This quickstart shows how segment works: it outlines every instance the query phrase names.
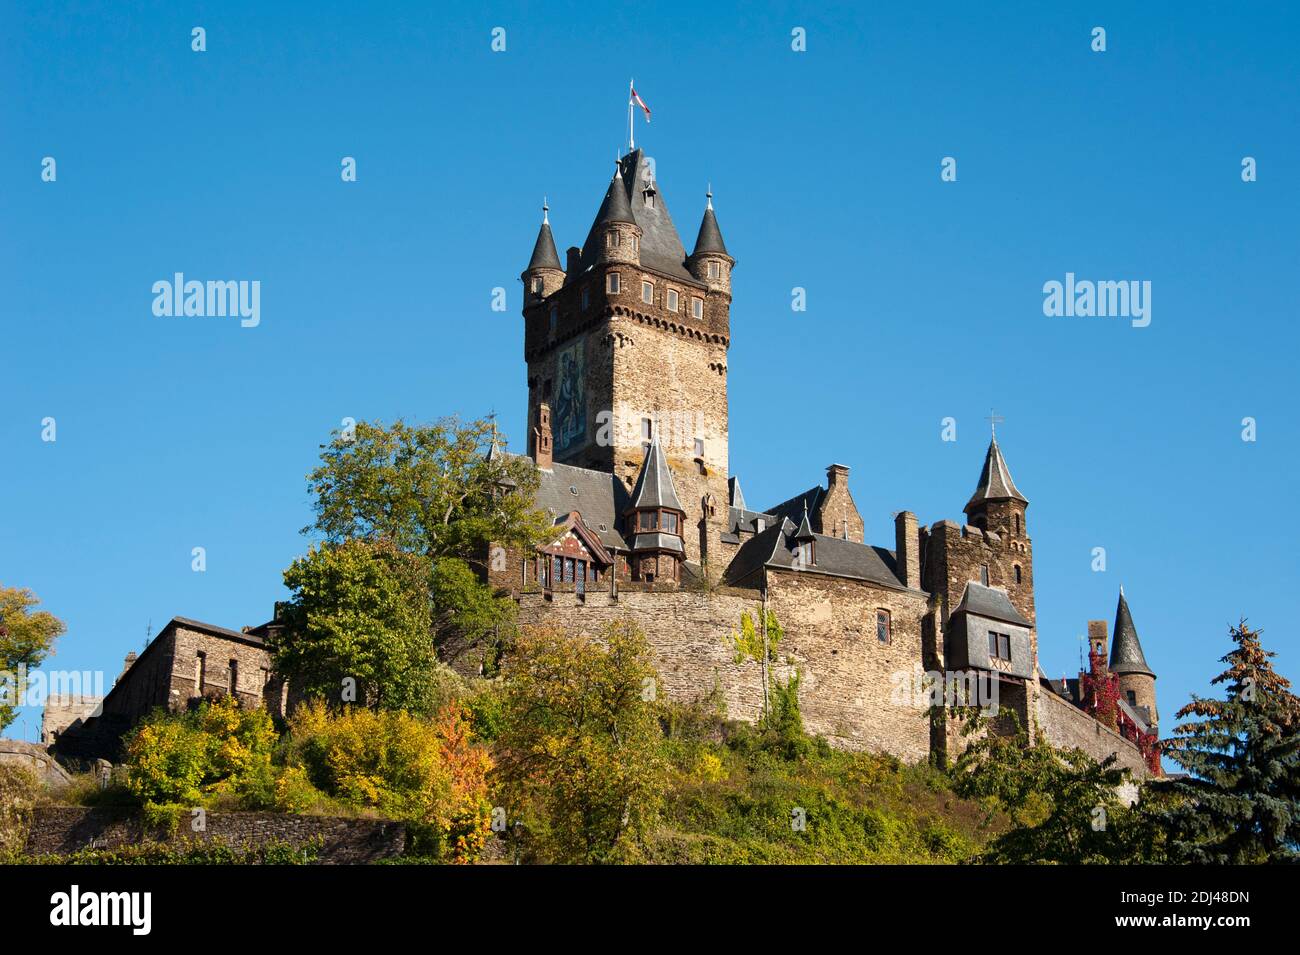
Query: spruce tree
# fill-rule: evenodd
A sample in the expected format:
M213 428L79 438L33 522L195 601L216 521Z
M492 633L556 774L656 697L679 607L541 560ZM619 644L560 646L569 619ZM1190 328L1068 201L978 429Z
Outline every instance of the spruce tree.
M1236 647L1220 660L1229 666L1211 684L1226 684L1226 700L1196 697L1176 714L1178 719L1194 718L1175 727L1174 736L1163 744L1165 754L1192 774L1173 783L1174 806L1166 813L1171 860L1197 863L1238 864L1300 861L1300 699L1290 692L1290 682L1275 672L1269 661L1275 654L1262 648L1259 637L1243 620L1229 632Z

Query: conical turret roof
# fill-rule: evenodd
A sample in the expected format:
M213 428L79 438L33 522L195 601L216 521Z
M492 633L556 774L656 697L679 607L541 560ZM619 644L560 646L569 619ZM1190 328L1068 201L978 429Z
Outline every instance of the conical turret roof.
M1117 673L1140 673L1155 676L1147 664L1123 589L1121 588L1117 609L1109 666L1111 671Z
M654 435L638 478L633 490L631 508L638 509L666 508L679 511L684 511L676 494L674 484L667 460L658 441L657 435Z
M635 224L627 191L623 181L620 169L616 169L594 223L593 229L608 223L617 222Z
M1025 504L1029 503L1015 485L995 437L990 443L977 488L964 510L969 514L976 507L988 501L1005 500L1016 500Z
M712 253L728 254L712 205L711 192L709 192L706 207L697 238L693 254Z
M543 221L529 262L526 271L537 269L552 269L563 270L559 259L548 219L548 210L545 203L543 207L544 214Z

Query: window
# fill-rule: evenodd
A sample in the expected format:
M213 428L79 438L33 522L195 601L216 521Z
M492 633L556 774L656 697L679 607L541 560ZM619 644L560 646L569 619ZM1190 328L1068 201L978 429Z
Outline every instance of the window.
M1019 536L1021 531L1021 523L1020 516L1017 514L1013 516L1013 526L1015 535Z
M639 238L635 235L631 235L631 245L633 253L639 253Z
M985 586L989 586L989 569L987 564L983 564L980 569L980 575L981 583Z
M550 332L553 336L558 328L559 314L558 307L553 306L550 312Z
M614 272L607 275L607 293L614 294L618 294L621 289L619 273Z
M204 652L198 651L196 655L193 680L196 694L201 696L204 692L206 677L206 657Z
M1022 570L1020 565L1014 565L1013 570L1014 582L1019 585L1022 581Z
M584 287L581 292L581 307L584 311L588 309L590 300L590 291L589 287Z
M563 583L573 583L575 579L575 562L573 558L565 558L563 565Z
M652 283L647 281L643 281L641 297L643 302L649 304L653 304L653 299L654 287Z
M266 668L260 668L260 682L262 687L266 686L270 683L271 677L270 670Z
M644 204L647 209L653 209L655 205L655 192L651 189L647 189L644 193Z
M692 297L692 317L698 319L702 319L703 315L703 300L697 297Z
M676 514L664 512L663 517L663 530L668 533L678 534L678 518Z
M563 559L557 555L552 558L551 575L551 584L552 586L563 581Z
M652 531L657 529L658 525L658 512L648 511L639 512L639 517L638 530L643 531Z
M621 242L621 237L617 231L609 231L606 235L606 248L615 248L620 246Z
M677 312L679 307L679 294L677 290L673 289L669 289L666 294L666 299L667 307L670 311Z
M876 626L878 643L887 645L891 643L891 616L889 611L885 610L878 610Z
M237 693L238 683L238 661L232 658L229 663L229 691L232 696Z
M1009 634L999 633L990 630L988 634L989 644L989 655L991 659L1007 661L1011 661L1010 640Z
M1126 693L1126 699L1130 706L1136 706L1137 703L1135 691L1129 689Z
M704 457L704 440L697 437L694 441L694 447L695 457Z
M708 261L708 275L709 279L718 279L721 275L721 263L714 261Z
M532 291L536 294L540 294L542 291L543 284L541 276L535 276L532 280Z

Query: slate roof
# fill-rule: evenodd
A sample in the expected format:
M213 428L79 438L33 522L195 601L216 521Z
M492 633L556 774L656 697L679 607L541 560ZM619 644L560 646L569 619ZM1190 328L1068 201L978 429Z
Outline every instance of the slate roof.
M632 221L642 229L639 259L643 266L696 287L703 285L685 268L686 253L669 213L662 193L654 181L656 193L653 207L646 207L642 196L650 166L639 148L619 160L619 171L606 193L605 199L582 247L579 272L584 272L594 264L602 249L604 240L602 224L606 221ZM621 186L622 196L617 195L616 185ZM579 276L573 275L567 278L571 282Z
M818 508L826 489L818 485L802 493L769 509L767 513L788 519L797 525L806 509L809 514L818 514Z
M571 511L578 511L587 527L597 535L604 547L627 551L629 547L617 529L619 517L628 507L628 496L625 486L611 473L554 463L550 471L538 470L539 484L537 495L537 507L550 512L553 520L560 521Z
M1138 707L1132 707L1122 696L1117 701L1121 710L1145 733L1150 733L1150 712L1149 708L1144 706Z
M952 613L965 612L1025 627L1033 627L1033 623L1026 618L1015 608L1005 591L985 586L975 582L968 582L961 601Z
M526 271L540 268L563 269L559 259L549 223L544 212L544 220L542 224L529 262Z
M705 252L728 254L712 205L711 191L708 195L706 208L701 223L694 250L693 255L698 255Z
M1015 485L995 437L990 443L977 488L965 508L967 515L978 505L987 501L1013 499L1025 504L1029 503Z
M881 548L814 533L811 539L815 540L815 563L798 571L867 581L895 589L908 589L898 577L895 553ZM778 517L777 523L745 542L734 557L724 576L728 583L739 584L749 579L764 566L779 569L792 569L796 563L792 547L796 534L800 533L792 522Z
M729 504L733 509L737 508L743 510L745 507L745 502L739 479L736 475L728 478Z
M1140 673L1155 676L1147 664L1125 596L1121 587L1114 627L1114 632L1109 665L1111 671L1117 673Z
M679 511L684 511L676 493L670 469L656 434L652 438L631 496L631 508L667 508Z

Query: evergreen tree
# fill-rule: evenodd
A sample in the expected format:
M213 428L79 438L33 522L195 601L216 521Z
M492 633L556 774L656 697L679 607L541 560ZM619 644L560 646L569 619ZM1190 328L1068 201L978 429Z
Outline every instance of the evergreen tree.
M1220 660L1230 667L1211 682L1226 685L1226 700L1193 697L1177 714L1177 719L1196 718L1175 727L1174 737L1164 743L1164 752L1193 775L1174 784L1173 793L1179 800L1164 816L1169 829L1170 855L1176 861L1227 864L1300 861L1300 700L1289 691L1290 682L1275 672L1268 660L1276 654L1262 648L1258 632L1249 629L1244 619L1229 632L1236 647Z

